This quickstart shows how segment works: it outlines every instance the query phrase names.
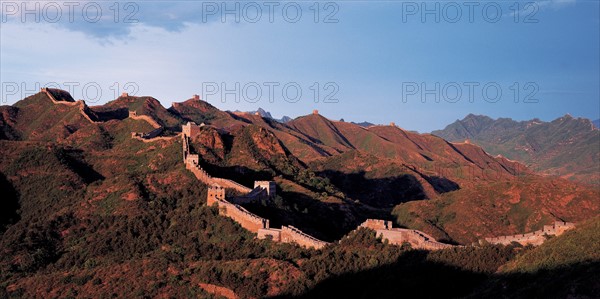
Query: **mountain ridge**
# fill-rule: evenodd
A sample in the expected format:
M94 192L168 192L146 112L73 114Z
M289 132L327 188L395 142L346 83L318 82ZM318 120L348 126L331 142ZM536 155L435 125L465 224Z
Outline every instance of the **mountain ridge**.
M365 281L363 275L378 281L392 270L410 274L410 281L401 286L405 292L412 283L430 285L433 274L457 296L467 296L524 248L460 246L434 254L381 242L374 233L354 228L368 218L392 220L395 226L420 230L438 240L454 244L470 244L484 237L525 233L557 220L580 222L599 214L598 191L582 184L536 174L518 162L491 155L474 143L452 142L430 134L417 134L392 125L365 127L333 120L314 113L284 124L259 115L230 113L192 98L165 108L153 97L120 97L110 104L88 107L90 115L98 118L91 121L84 116L79 106L54 103L43 92L22 100L15 106L0 106L0 184L7 192L0 202L8 218L0 224L0 297L59 297L113 294L136 298L140 294L158 296L191 293L204 297L211 296L196 286L202 283L225 287L241 297L312 296L311 290L329 289L330 281L356 273L356 281ZM293 245L258 240L230 219L218 216L220 211L207 205L208 188L183 166L181 138L149 138L142 142L131 133L153 131L152 121L166 127L163 136L175 136L183 124L198 123L198 134L189 141L189 148L199 155L200 166L212 175L250 187L257 180L274 180L278 195L271 200L242 204L245 209L276 224L291 225L322 240L336 240L350 232L350 236L321 250L306 250ZM409 291L421 295L422 286ZM398 284L385 285L386 293Z
M583 118L574 118L568 114L548 122L541 121L537 118L525 121L517 121L507 118L492 119L486 116L469 114L464 119L455 121L442 130L435 131L431 133L451 141L461 141L468 140L479 145L493 155L501 155L510 159L521 161L545 174L555 175L596 185L600 184L599 168L600 154L597 150L600 146L600 131L594 127L590 120Z

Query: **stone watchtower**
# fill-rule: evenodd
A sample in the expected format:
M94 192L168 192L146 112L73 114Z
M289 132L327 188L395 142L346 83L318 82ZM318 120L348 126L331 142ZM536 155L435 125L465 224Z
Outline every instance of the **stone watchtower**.
M182 126L182 131L183 135L188 137L191 138L195 137L196 136L200 133L200 129L198 125L196 123L192 122L188 122L188 123Z
M213 186L209 186L208 190L207 203L208 206L211 206L219 200L225 200L225 188L222 187L218 185L211 185Z
M274 181L255 181L254 186L254 188L260 187L266 190L268 198L269 197L275 197L276 195L276 185Z

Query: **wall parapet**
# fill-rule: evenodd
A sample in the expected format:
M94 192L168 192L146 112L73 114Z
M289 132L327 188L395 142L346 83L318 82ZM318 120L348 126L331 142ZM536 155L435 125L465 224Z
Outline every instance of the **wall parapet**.
M244 228L252 232L257 233L261 229L269 229L269 220L258 216L248 211L244 208L238 205L233 204L224 199L218 198L214 198L210 201L212 206L216 203L219 209L219 214L231 218L239 224ZM206 203L209 203L208 199Z
M324 247L330 243L322 241L311 236L292 226L282 226L281 231L281 242L290 243L295 243L302 246L307 247L311 247L316 249L320 249Z

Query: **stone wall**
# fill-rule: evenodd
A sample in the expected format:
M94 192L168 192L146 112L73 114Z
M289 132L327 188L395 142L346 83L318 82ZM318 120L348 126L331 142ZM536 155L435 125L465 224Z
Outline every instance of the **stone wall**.
M265 199L269 199L269 197L264 189L260 187L255 187L257 188L252 189L252 191L247 194L240 196L236 196L231 198L230 201L237 204L245 204L258 201L259 200Z
M132 138L139 140L145 143L147 143L159 141L168 141L179 137L179 134L178 134L174 136L164 136L149 138L143 138L137 134L140 134L138 133L132 132Z
M207 206L218 205L220 215L231 218L246 229L257 234L258 239L270 239L275 242L294 243L309 248L321 249L329 243L317 239L292 226L283 226L279 229L269 228L269 220L251 213L237 204L251 201L265 196L269 198L276 195L276 184L271 181L258 181L254 183L255 188L251 189L228 179L211 177L199 164L199 155L191 153L189 141L199 127L193 123L188 123L182 127L183 149L183 159L186 166L199 180L209 185L207 200ZM453 246L446 244L440 243L424 233L413 230L392 228L392 222L378 219L368 219L359 226L375 230L380 237L387 239L392 244L401 244L405 242L411 243L415 248L430 249L440 249ZM227 200L225 192L226 189L233 189L245 195L232 198L233 203Z
M377 236L383 239L387 239L390 244L397 245L401 245L406 242L410 244L412 248L418 249L433 250L443 249L453 247L453 245L438 242L430 236L420 231L408 229L394 228L390 229L376 230Z
M186 168L192 172L198 180L199 180L208 185L210 185L214 184L213 179L209 174L198 165L186 164Z
M225 199L225 190L223 187L217 186L209 186L209 188L207 194L207 206L211 206L215 203L220 200L224 201Z
M69 106L79 106L79 111L82 116L87 120L92 123L98 123L100 122L94 120L90 117L89 108L85 103L83 100L73 101L60 101L55 98L50 89L46 88L41 88L40 92L44 93L54 104L57 104Z
M164 128L158 124L155 120L145 115L138 116L135 111L129 111L129 117L133 119L142 120L146 121L155 129L147 133L132 132L131 137L145 142L149 142L161 140L169 140L175 137L157 137L163 132ZM54 104L57 104L69 106L79 106L79 112L85 119L91 123L101 123L89 108L83 100L73 101L57 100L53 94L52 95L53 90L46 88L41 88L40 92L44 93ZM66 91L54 90L54 92L68 93ZM127 96L125 93L123 96Z
M47 88L41 88L40 91L41 92L45 94L54 104L61 104L69 106L73 106L78 105L80 101L70 101L72 100L66 101L61 101L57 100L53 94L52 95L52 90ZM59 90L53 89L55 92ZM69 98L71 98L70 95Z
M328 243L317 239L311 236L292 226L282 226L281 231L280 238L280 242L287 243L295 243L299 245L304 247L311 248L320 249L326 246Z
M267 228L269 229L259 229L257 236L258 239L269 239L275 242L281 242L281 229Z
M222 178L212 178L213 184L217 184L226 188L232 189L244 194L249 193L253 190L249 188L231 180L226 179Z
M153 128L157 129L162 127L161 125L157 123L154 119L146 115L137 115L136 111L129 111L129 118L136 120L142 120L148 122Z
M256 188L260 187L266 190L267 196L271 197L275 197L276 195L276 187L275 182L271 181L255 181L254 184L254 188Z
M453 245L438 242L432 237L420 231L416 230L396 228L392 228L392 222L378 219L368 219L359 226L359 227L371 229L375 231L377 236L385 240L394 245L401 245L404 243L411 243L412 248L430 250L444 249L445 248L453 247Z
M222 187L235 190L243 194L247 194L254 190L228 179L215 177L210 176L205 170L203 170L199 164L199 156L196 154L191 154L189 141L190 142L191 137L199 134L199 126L193 123L189 122L186 125L182 126L183 157L183 159L187 169L191 170L198 179L209 185L218 185Z
M147 142L146 140L153 140L151 141L160 140L170 140L170 137L157 137L165 130L162 126L152 118L146 115L138 115L136 111L129 110L128 117L135 120L141 120L145 121L151 125L155 129L147 133L139 132L132 132L132 138L138 139ZM123 93L122 97L127 97L129 94Z
M254 190L228 179L211 177L199 164L199 154L191 154L189 141L191 137L198 135L199 127L195 124L189 122L182 127L183 149L183 159L186 166L199 180L210 186L207 197L207 206L218 205L220 215L230 217L246 229L257 234L258 239L270 239L276 242L293 243L310 248L321 249L329 243L317 239L292 226L283 226L279 229L269 228L269 220L251 213L236 203L245 203L265 195L269 197L275 196L276 188L275 183L270 181L256 181ZM357 228L365 228L374 230L378 236L397 246L408 242L414 249L436 250L454 247L455 246L439 242L429 235L418 230L394 228L391 221L375 219L368 219ZM529 244L541 244L545 238L539 239L546 234L553 234L557 235L574 226L572 223L556 222L552 225L547 225L540 231L527 234L486 239L488 243L503 244L509 244L514 241L521 242L529 242ZM226 198L225 189L233 189L245 195L232 198L235 203L229 202Z
M252 232L257 234L257 238L262 239L270 239L276 242L294 243L304 247L319 249L327 245L328 243L317 239L292 226L284 226L280 229L270 228L269 220L258 216L248 211L239 205L228 202L225 197L225 188L218 186L210 186L208 191L207 200L207 205L211 206L216 204L219 209L219 214L231 218L244 228Z
M561 221L557 221L550 225L545 225L542 230L535 231L530 233L513 235L496 237L492 238L485 238L484 240L480 240L480 243L484 243L484 241L491 244L497 244L508 245L514 242L519 243L523 245L533 245L535 246L540 245L546 240L546 236L551 235L560 235L567 230L575 227L574 223L570 223Z
M391 223L392 222L383 220L375 219L367 219L366 221L362 223L359 227L370 228L368 229L379 230L388 229L392 227Z
M259 229L257 235L257 239L269 239L275 242L289 243L293 243L303 247L309 248L320 249L324 247L330 243L328 243L317 239L311 236L292 226L282 226L281 229L267 228Z
M182 133L190 138L194 138L195 136L199 135L200 131L200 126L199 126L193 122L188 122L188 123L182 126Z
M219 214L228 217L232 219L239 224L244 228L251 232L256 233L261 229L269 229L269 220L258 216L248 211L242 207L228 202L228 201L216 198L214 198L212 205L217 205L219 209Z

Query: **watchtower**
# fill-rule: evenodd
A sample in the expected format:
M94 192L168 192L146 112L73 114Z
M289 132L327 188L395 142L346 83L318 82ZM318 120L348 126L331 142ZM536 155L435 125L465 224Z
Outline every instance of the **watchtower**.
M211 185L213 186L209 186L208 190L207 201L207 205L210 206L217 202L219 200L225 200L225 188L222 187L218 185Z
M268 196L271 197L275 197L276 195L276 185L274 181L255 181L254 186L254 188L260 187L266 190Z
M196 123L192 122L188 122L188 123L182 126L182 131L183 135L189 137L189 138L193 138L194 136L198 135L200 131L199 127Z

